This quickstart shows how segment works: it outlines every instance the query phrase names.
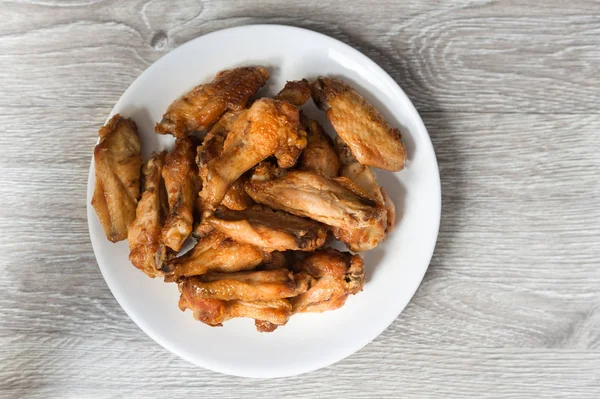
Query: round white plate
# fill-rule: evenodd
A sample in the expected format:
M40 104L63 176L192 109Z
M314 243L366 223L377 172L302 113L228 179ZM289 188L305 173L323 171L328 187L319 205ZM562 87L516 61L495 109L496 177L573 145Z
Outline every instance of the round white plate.
M393 79L369 58L345 44L322 34L294 27L273 25L254 25L222 30L195 39L169 53L151 66L127 89L111 112L132 118L137 123L142 141L142 154L145 160L154 151L172 147L171 136L160 136L154 133L154 126L172 101L198 84L210 81L218 71L238 66L265 65L271 73L269 84L258 94L273 95L289 80L329 75L342 77L376 106L391 125L402 128L408 159L405 169L397 173L377 171L378 179L393 199L399 212L395 231L376 249L363 254L367 269L367 280L362 292L349 298L344 308L320 314L302 314L293 316L287 325L271 333L258 333L251 319L237 319L226 322L223 327L213 328L194 320L190 311L182 312L178 309L178 291L176 285L149 278L129 264L127 241L112 244L105 237L97 216L90 204L94 186L94 167L90 168L87 198L90 237L100 269L115 298L133 321L149 336L168 350L197 365L226 374L251 377L281 377L307 372L332 364L356 352L375 338L390 325L405 307L421 282L432 256L439 227L441 204L439 172L431 141L424 125L413 105ZM316 118L333 134L331 126L311 102L305 106L307 114Z

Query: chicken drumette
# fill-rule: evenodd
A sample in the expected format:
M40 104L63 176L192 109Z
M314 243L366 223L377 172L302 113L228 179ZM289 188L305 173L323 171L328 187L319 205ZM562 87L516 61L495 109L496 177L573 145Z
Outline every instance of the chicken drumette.
M179 302L179 306L182 311L189 309L193 312L194 318L202 322L211 326L222 326L222 323L233 318L243 317L255 319L255 323L258 331L265 332L272 332L277 326L286 324L292 313L292 306L288 300L284 299L279 299L264 301L247 302L238 300L228 301L216 299L210 299L196 296L188 286L181 289L181 297Z
M293 307L292 313L315 312L322 312L339 308L344 305L348 296L360 292L363 287L365 278L364 263L359 255L353 255L347 252L341 252L330 248L317 251L299 262L294 268L295 272L300 274L305 273L312 277L309 284L309 289L304 293L290 299Z
M234 272L251 269L256 267L262 263L271 259L271 256L253 245L237 242L218 231L213 231L204 237L200 238L197 244L189 251L183 255L169 260L167 264L162 268L165 273L165 281L178 281L182 278L192 276L201 275L212 271L217 272Z
M307 117L301 113L301 122L307 133L307 145L300 158L298 163L300 169L316 172L331 178L339 176L340 161L334 148L332 140L323 130L318 122Z

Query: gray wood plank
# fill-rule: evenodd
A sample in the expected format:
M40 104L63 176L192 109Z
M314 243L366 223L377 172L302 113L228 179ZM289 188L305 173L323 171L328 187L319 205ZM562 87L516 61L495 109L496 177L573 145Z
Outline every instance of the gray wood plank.
M181 0L173 2L133 1L115 1L88 2L47 1L37 3L7 1L0 10L3 23L0 29L0 69L5 85L0 97L0 103L18 106L50 106L58 101L67 106L110 106L135 77L160 56L188 40L217 29L249 23L282 23L310 28L343 40L363 51L386 69L403 87L421 111L584 113L599 111L600 97L600 9L596 1L579 0L566 2L555 1L540 3L534 0L499 2L465 0L424 4L395 1L353 3L304 1L291 3L263 0L259 3L239 1L218 2ZM47 72L50 68L53 72L50 80Z

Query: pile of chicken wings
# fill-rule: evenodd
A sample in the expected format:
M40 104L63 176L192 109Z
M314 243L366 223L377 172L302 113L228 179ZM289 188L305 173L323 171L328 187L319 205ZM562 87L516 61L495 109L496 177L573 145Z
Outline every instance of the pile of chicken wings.
M353 253L375 248L392 231L395 219L395 206L383 188L378 185L371 167L399 172L404 166L406 155L399 129L390 127L378 111L344 81L323 76L310 83L306 80L288 82L274 98L256 98L255 94L268 81L269 73L264 67L243 67L219 72L212 82L198 86L172 103L156 127L157 134L172 134L176 139L173 150L153 154L147 162L142 163L140 139L134 122L117 114L99 131L100 140L94 151L96 183L92 202L108 239L113 242L128 239L131 263L152 278L157 277L179 285L181 310L190 309L195 318L211 326L219 326L227 320L238 317L253 318L258 331L269 332L286 323L294 313L328 311L343 306L348 296L362 290L364 283L364 262L359 255L326 247L335 239L345 243ZM298 109L311 98L319 109L325 112L338 137L333 141L318 123ZM195 246L184 254L181 249L189 238L195 239Z

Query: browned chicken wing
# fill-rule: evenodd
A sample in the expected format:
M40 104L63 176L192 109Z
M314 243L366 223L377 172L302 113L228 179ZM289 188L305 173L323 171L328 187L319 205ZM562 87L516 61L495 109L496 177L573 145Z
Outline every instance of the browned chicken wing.
M204 138L203 142L197 149L197 153L196 162L199 169L212 160L220 156L222 152L224 143L227 135L240 115L244 111L228 111L212 126Z
M183 255L170 260L167 265L162 270L165 271L165 281L178 281L184 277L200 275L213 271L218 272L234 272L252 269L272 257L264 253L254 246L249 244L237 243L222 233L214 230L213 232L204 237L202 237L192 249Z
M128 234L128 242L130 250L129 258L133 265L151 277L162 275L160 260L156 257L159 247L161 230L167 212L166 193L162 182L161 173L164 163L166 152L152 154L151 158L142 169L144 190L136 209L136 219L129 225Z
M300 169L317 172L331 178L339 176L340 161L334 148L332 140L323 130L318 122L307 117L301 113L301 121L307 133L307 145L299 160L299 165Z
M338 136L335 141L335 146L342 164L341 175L348 178L359 187L367 194L385 207L387 212L385 217L386 231L387 233L391 232L395 223L396 212L395 211L395 206L392 200L378 184L374 173L370 166L360 164L352 153L347 145Z
M251 271L231 273L210 273L199 276L190 277L183 280L182 290L190 290L198 297L218 299L227 301L238 300L249 302L256 301L265 301L296 296L308 290L308 281L305 276L296 277L292 272L286 269L277 269L264 271Z
M253 206L255 202L246 192L244 186L249 177L243 175L235 181L226 193L220 204L224 206L231 210L241 211L249 208Z
M171 104L164 115L162 121L156 125L156 132L162 134L169 133L180 139L195 131L207 129L224 113L228 110L242 110L252 95L265 84L269 77L267 70L261 67L244 67L219 72L211 83L200 85L195 88Z
M202 188L200 195L204 203L205 211L211 212L220 203L231 186L243 173L271 155L275 155L281 167L290 167L294 165L299 155L306 145L305 133L299 123L299 114L297 108L283 101L264 98L258 100L246 111L239 116L225 139L221 155L200 166L200 176L202 180Z
M94 149L95 185L92 203L103 227L106 237L113 242L117 242L127 238L128 226L135 218L137 204L140 188L140 170L141 166L140 141L135 123L131 119L123 118L117 113L99 131L100 141Z
M210 161L220 156L223 150L223 145L228 134L241 112L237 111L231 111L224 114L222 118L213 126L207 134L201 146L198 147L198 152L196 160L198 167L201 168ZM240 176L232 185L226 193L221 204L232 210L243 210L248 208L255 203L246 193L244 189L244 184L247 179L245 176Z
M396 221L396 207L394 203L387 193L387 192L382 186L381 190L384 200L384 205L386 209L387 213L387 222L386 233L388 234L392 232L394 228Z
M315 103L320 109L326 112L327 116L337 133L348 145L354 155L361 164L368 165L397 172L403 168L406 158L406 152L402 143L400 130L396 128L391 128L378 111L353 89L345 83L337 79L325 77L321 77L312 83L312 96Z
M342 252L332 249L322 249L310 255L296 265L295 271L299 273L306 273L313 277L309 289L304 293L290 299L293 307L293 313L314 312L322 312L339 308L344 305L348 296L360 292L363 288L365 276L364 271L364 263L359 255L353 255L347 252Z
M385 219L386 212L382 205L368 196L346 178L342 177L331 179L313 172L294 170L287 172L280 169L276 169L265 163L256 168L252 177L245 186L248 194L256 201L275 209L282 210L298 216L310 218L333 227L333 232L336 237L349 245L351 250L360 251L372 248L382 240L385 234Z
M264 206L256 206L253 208L242 211L233 211L225 209L219 209L212 215L206 218L206 221L237 242L255 245L265 251L279 250L277 251L293 250L312 251L324 245L327 235L327 229L321 224L309 219L302 218L280 211L274 211Z
M239 317L254 318L257 330L263 332L271 332L279 325L284 325L288 320L292 312L292 307L289 301L285 299L279 299L264 301L247 302L236 300L228 301L206 298L196 295L193 286L182 284L181 289L181 297L179 302L179 306L182 311L190 309L196 319L211 326L222 326L222 323L233 318Z
M288 81L284 87L275 97L275 98L280 100L284 100L298 107L306 103L311 96L311 89L309 83L306 79L295 81Z
M196 150L196 143L192 137L187 137L176 141L174 149L167 155L162 173L168 195L169 215L161 232L161 241L169 248L174 251L179 251L192 230L194 220L193 216L196 198L199 188L198 170L195 162Z

